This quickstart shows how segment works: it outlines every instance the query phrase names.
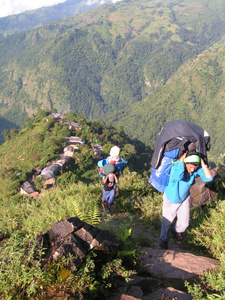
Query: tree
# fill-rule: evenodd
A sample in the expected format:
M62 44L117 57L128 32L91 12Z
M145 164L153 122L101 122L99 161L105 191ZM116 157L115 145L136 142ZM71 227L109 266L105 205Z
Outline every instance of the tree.
M15 138L15 137L18 132L14 127L13 127L10 132L10 138Z
M109 155L110 151L110 150L113 146L114 145L110 142L109 142L103 145L103 155Z
M93 164L93 160L94 156L93 151L90 151L90 148L85 146L84 146L82 150L81 148L81 160L79 164L79 167L81 170L88 169L86 168Z
M134 145L130 144L125 144L123 147L122 151L121 152L121 157L123 157L128 160L130 157L136 155L136 150Z
M10 139L10 133L6 128L5 131L4 129L2 133L4 137L4 141L6 141Z

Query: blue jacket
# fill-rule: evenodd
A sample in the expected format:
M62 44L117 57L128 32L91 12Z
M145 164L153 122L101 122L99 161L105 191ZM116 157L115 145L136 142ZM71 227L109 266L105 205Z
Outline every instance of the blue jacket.
M181 162L178 163L173 165L171 171L171 176L168 185L165 189L165 193L168 200L172 203L180 203L186 199L190 194L190 189L193 184L194 184L195 180L195 178L199 175L203 181L208 182L212 181L214 179L212 178L206 178L204 174L204 172L201 166L194 172L189 174L189 177L187 177L187 172L185 168L185 163Z
M118 173L117 178L120 176L124 167L127 162L124 158L120 158L120 161L116 162L115 166ZM109 163L109 157L107 157L107 159L100 160L97 164L99 168L105 167L103 166L108 163ZM106 178L105 177L105 175L100 171L99 173L100 177Z

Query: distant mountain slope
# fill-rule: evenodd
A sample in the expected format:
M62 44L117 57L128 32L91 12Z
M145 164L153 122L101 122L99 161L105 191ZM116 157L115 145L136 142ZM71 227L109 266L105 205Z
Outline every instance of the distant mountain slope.
M140 103L133 105L129 115L120 114L115 117L123 125L126 132L132 136L137 138L142 137L142 141L154 147L153 141L155 141L163 123L175 119L183 119L191 121L203 127L211 135L211 148L212 154L224 153L224 142L223 133L225 126L225 70L224 60L225 54L225 38L217 44L182 65L178 70L166 83L161 89L152 93L148 96Z
M86 12L100 6L104 4L110 4L117 1L107 0L102 1L98 0L93 1L83 0L69 0L52 6L44 7L22 13L0 18L0 39L14 33L16 33L33 29L57 20L70 18L76 14Z
M220 0L211 2L204 0L195 1L187 0L176 2L169 0L162 2L155 0L150 1L144 0L141 3L137 1L123 1L114 5L102 6L86 13L77 15L70 19L52 23L35 30L11 36L0 41L0 115L10 121L19 125L23 124L24 120L40 107L50 110L54 108L61 113L71 110L83 112L88 119L102 119L110 123L123 125L130 134L149 144L165 121L177 118L187 119L200 125L214 135L214 153L218 154L221 150L221 136L224 126L224 100L222 92L224 88L223 46L225 30L224 5ZM211 109L210 116L205 114Z

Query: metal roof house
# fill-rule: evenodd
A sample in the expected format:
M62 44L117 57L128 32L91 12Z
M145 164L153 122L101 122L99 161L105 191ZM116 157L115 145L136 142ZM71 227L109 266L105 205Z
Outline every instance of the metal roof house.
M82 138L74 136L69 136L71 137L66 137L65 140L67 146L72 147L75 149L78 149L78 145L85 144L85 140L82 139Z
M71 129L80 130L84 127L83 126L78 124L78 123L75 122L71 122L70 125L69 129L70 128Z
M39 196L39 192L34 185L34 184L28 181L25 181L20 187L20 191L21 195L28 195L34 198L37 198Z

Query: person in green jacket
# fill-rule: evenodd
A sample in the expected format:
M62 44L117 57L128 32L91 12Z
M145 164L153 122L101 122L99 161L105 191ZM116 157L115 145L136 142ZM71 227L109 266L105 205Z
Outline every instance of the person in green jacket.
M208 182L213 181L213 176L211 172L198 152L194 151L190 151L192 152L187 152L182 155L178 163L173 164L171 171L169 183L164 192L163 197L162 222L161 232L160 239L160 247L163 249L168 249L169 233L170 228L175 237L178 243L182 243L183 239L182 234L186 230L189 225L190 209L190 201L191 203L190 190L191 186L193 185L197 176L200 176L203 181ZM173 224L173 220L177 217L176 223Z

